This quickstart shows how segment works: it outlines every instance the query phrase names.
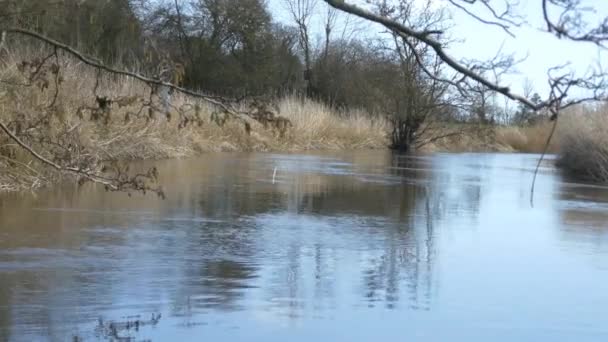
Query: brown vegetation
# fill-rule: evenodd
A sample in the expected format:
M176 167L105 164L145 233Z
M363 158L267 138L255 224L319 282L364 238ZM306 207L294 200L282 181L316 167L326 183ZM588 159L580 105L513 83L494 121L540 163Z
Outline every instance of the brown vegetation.
M77 64L73 59L63 58L55 65L51 63L38 68L41 58L23 58L19 55L11 54L3 59L4 63L0 68L0 122L6 122L9 129L42 155L61 165L73 166L93 164L101 170L110 164L139 159L181 158L212 151L272 151L281 150L379 148L387 146L386 133L388 129L385 120L371 118L357 111L337 112L324 105L292 96L277 100L278 113L273 109L272 123L246 118L246 124L239 120L231 120L205 103L184 95L174 94L170 96L170 105L165 108L161 99L151 95L147 85L128 78L99 77L94 71ZM2 133L0 137L0 191L21 190L39 187L59 179L61 175L50 168L41 167L40 162ZM29 56L45 54L28 52Z
M516 125L500 126L485 124L456 124L463 132L462 134L451 136L437 141L424 147L422 151L429 152L507 152L530 153L542 153L544 149L553 124L551 121L543 121L539 123L531 125ZM557 136L552 139L547 152L550 153L557 153L559 145Z
M608 182L608 105L604 105L596 108L579 108L563 116L559 132L559 151L557 165L571 175L576 177L598 182Z
M263 0L204 0L192 2L137 0L94 1L0 0L0 172L0 191L37 187L67 175L81 182L94 181L113 191L154 191L161 195L163 190L157 187L155 168L139 173L130 172L126 161L190 156L207 151L254 151L385 147L405 152L420 150L542 152L553 125L545 119L559 117L564 110L588 101L605 99L608 79L599 71L577 78L559 66L551 69L548 76L550 91L546 99L530 91L520 95L501 85L501 76L509 72L516 63L512 56L498 55L490 61L458 60L447 54L451 24L447 10L451 4L466 11L477 1L449 1L446 7L412 1L381 2L362 8L339 1L325 0L324 35L317 44L311 38L312 16L319 14L318 2L310 0L285 0L293 21L292 26L277 23ZM587 22L582 18L575 24L558 22L544 10L549 33L575 41L589 41L601 46L607 39L604 25L582 34ZM385 27L387 31L374 38L359 34L336 16L358 17ZM525 23L510 5L500 17L491 5L483 3L493 16L491 23L512 34L509 27ZM562 9L564 17L581 14L577 0L549 1L549 8ZM520 104L516 112L498 110L496 93ZM590 151L585 144L563 143L573 150ZM569 96L577 91L588 94L581 98ZM552 144L547 151L555 152L558 144ZM508 123L519 125L515 127L501 126ZM578 139L566 133L565 139Z
M241 105L257 107L245 125L240 121L225 119L208 105L186 95L172 94L167 112L157 98L151 100L153 104L141 110L150 91L145 84L126 78L98 77L95 72L66 57L59 62L61 81L54 85L56 67L51 64L36 71L36 58L23 58L15 53L4 57L4 63L0 69L1 121L11 123L10 128L26 137L29 143L44 155L61 156L57 149L68 147L80 157L65 157L72 163L93 158L101 168L108 163L147 159L180 158L216 151L296 151L316 149L346 149L387 148L391 124L385 117L368 115L365 111L349 110L338 111L322 103L292 95L276 100L273 109L253 102ZM420 136L421 141L446 134L450 136L430 141L421 148L423 152L487 152L491 151L541 153L554 122L541 119L537 124L516 126L497 126L485 124L463 123L441 124L428 137ZM559 165L569 172L597 181L608 180L607 122L603 116L607 109L585 110L578 108L562 118L548 152L560 154ZM40 166L38 161L3 135L0 139L0 191L33 189L61 179L61 173ZM29 51L27 55L45 55ZM276 120L284 124L273 125ZM25 134L30 128L31 136Z
M527 153L543 153L553 125L552 121L545 120L531 125L498 127L496 130L495 139L497 144L511 149L513 151ZM547 151L549 153L557 153L559 145L558 141L559 137L558 136L554 136L549 145Z

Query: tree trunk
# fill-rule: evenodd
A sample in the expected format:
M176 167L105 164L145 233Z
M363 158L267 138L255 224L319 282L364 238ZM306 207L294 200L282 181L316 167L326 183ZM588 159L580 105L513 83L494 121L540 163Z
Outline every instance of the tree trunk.
M410 121L412 120L402 119L395 119L393 122L393 128L391 140L391 144L390 148L397 151L405 153L415 151L415 146L416 134L417 128Z

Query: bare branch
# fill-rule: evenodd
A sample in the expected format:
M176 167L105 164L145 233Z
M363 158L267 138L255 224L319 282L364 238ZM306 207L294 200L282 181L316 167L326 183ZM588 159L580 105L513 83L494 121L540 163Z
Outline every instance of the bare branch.
M178 86L174 84L157 79L147 77L137 73L110 67L97 60L87 56L73 48L67 45L47 37L43 35L32 31L19 28L8 28L1 31L16 34L30 37L46 43L54 48L65 52L79 60L85 64L99 70L118 75L131 77L152 86L161 86L202 100L218 107L219 107L227 113L237 116L243 113L239 113L228 105L228 101L221 97L208 95Z
M418 31L385 17L380 16L354 5L351 5L339 0L324 0L333 7L363 18L383 25L404 38L414 38L430 46L443 61L456 71L509 98L524 104L529 107L535 110L542 108L542 106L534 104L529 100L521 96L514 93L507 87L496 84L488 80L472 70L463 65L447 54L442 45L439 41L431 37L429 31Z
M489 8L493 15L497 20L491 20L485 19L478 15L473 12L464 6L458 3L457 0L448 0L451 4L461 10L481 23L498 27L505 31L508 34L513 37L515 37L511 30L509 25L519 26L519 24L511 20L503 18L505 16L499 16L490 5L485 2L481 2L488 8ZM475 1L471 2L465 0L465 2L470 3L474 3Z
M92 174L90 170L83 170L78 168L70 167L64 167L46 158L37 152L32 148L16 136L4 123L0 122L0 129L12 139L16 143L25 150L31 154L34 158L43 163L51 167L60 172L67 172L82 176L96 183L100 183L108 187L113 190L120 190L117 186L110 181L99 176Z
M500 25L509 27L507 25L516 26L520 26L524 22L524 18L516 13L515 12L514 8L519 5L519 1L507 0L502 0L504 10L500 13L496 10L494 6L495 2L491 2L487 0L448 0L455 6L457 1L462 1L469 5L473 5L479 3L483 6L485 10L489 12L493 19L499 22ZM460 5L461 7L465 6ZM485 19L483 20L490 21Z
M592 9L583 6L580 0L542 0L542 5L543 17L546 24L548 32L552 33L559 38L563 38L579 42L589 42L597 45L603 48L608 48L607 44L608 40L608 16L600 18L598 25L587 29L587 23L583 21L582 17L584 13L594 13ZM551 8L560 12L557 19L552 19Z
M598 89L602 87L603 83L582 82L582 79L573 80L566 86L564 86L564 79L560 79L559 82L554 82L553 87L560 86L558 97L553 96L543 102L535 103L525 97L515 93L508 87L499 84L490 80L483 76L483 71L499 67L502 65L495 63L491 63L485 66L477 64L471 66L458 61L447 53L442 43L437 39L432 37L436 31L428 29L422 30L417 30L405 24L399 22L386 16L379 15L355 5L349 4L340 0L324 0L330 5L343 11L382 25L405 39L415 39L430 47L444 63L463 76L479 83L490 90L500 94L510 99L520 103L532 110L536 111L546 108L556 108L556 104L561 104L563 99L567 96L572 87L577 86L582 86L586 89ZM472 4L477 0L462 0ZM506 60L507 63L502 67L509 65L509 60Z
M532 208L534 205L534 194L537 176L541 165L544 158L548 151L549 146L554 135L557 127L558 122L558 118L556 118L553 123L550 133L546 141L541 155L535 168L533 179L531 187L530 198L530 204Z

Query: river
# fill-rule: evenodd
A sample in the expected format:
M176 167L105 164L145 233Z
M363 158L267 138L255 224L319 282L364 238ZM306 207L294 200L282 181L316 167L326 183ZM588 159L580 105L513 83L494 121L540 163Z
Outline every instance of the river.
M167 198L106 192L98 187L67 185L33 194L0 196L0 341L104 341L126 338L139 341L607 341L608 331L608 188L574 182L561 176L549 156L539 171L532 207L530 203L530 187L538 155L514 154L439 154L431 156L396 156L382 150L315 154L209 154L199 159L157 162Z

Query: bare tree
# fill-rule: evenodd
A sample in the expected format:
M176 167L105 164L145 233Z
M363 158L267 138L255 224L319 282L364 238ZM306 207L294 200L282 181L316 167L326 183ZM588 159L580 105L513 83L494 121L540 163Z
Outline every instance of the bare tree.
M308 96L312 96L312 86L313 82L312 67L312 44L310 36L310 24L317 3L316 0L285 0L286 6L298 28L299 36L299 44L304 56L304 67L305 65L304 77L306 84L306 92ZM330 23L329 18L327 23Z
M340 10L381 25L400 37L413 40L430 48L441 61L459 75L458 80L441 79L463 93L467 93L466 84L472 81L521 104L534 112L545 109L551 113L551 119L556 120L562 110L568 107L588 101L608 101L608 74L599 68L581 77L566 69L567 64L555 66L548 71L547 81L550 89L546 97L537 103L515 92L509 87L491 80L484 76L485 71L511 68L513 64L508 58L484 62L469 62L456 59L447 52L441 41L446 32L441 28L433 27L417 28L402 20L339 0L323 0L328 4ZM605 49L608 39L608 13L603 16L598 25L590 25L589 13L593 14L593 9L586 6L579 0L538 0L542 5L542 12L547 31L559 38L579 42L593 43ZM482 0L448 0L449 4L466 13L479 22L500 27L508 34L514 36L511 27L522 25L526 20L515 12L515 0L490 1ZM484 11L483 16L472 10L473 6L481 7ZM555 123L546 144L545 152L555 130ZM584 94L581 96L571 96L575 89ZM400 4L412 3L414 0L398 0ZM537 170L543 158L544 152L538 163ZM532 185L532 195L535 190Z
M475 115L479 123L486 124L494 122L494 109L492 105L492 100L495 93L477 82L473 82L467 86L467 92L465 93L470 99L470 110L473 115Z
M391 101L396 104L387 111L393 125L391 147L396 150L403 151L412 151L420 148L439 139L458 134L456 130L446 129L440 123L441 112L447 111L447 84L439 81L441 76L443 67L440 59L433 55L429 47L413 39L401 36L389 30L393 44L392 52L396 55L399 67L397 83L392 86L395 90L386 92L392 94ZM386 1L381 1L378 6L378 12L382 15L404 23L413 27L423 29L430 26L446 26L445 12L432 9L432 1L426 1L423 5L418 7L411 2L401 2L394 5Z
M553 34L557 37L579 42L590 42L602 47L607 47L608 37L608 15L604 14L606 17L600 17L597 25L590 25L585 18L595 13L594 9L586 4L579 0L542 0L543 17L545 22L547 31Z
M522 83L523 95L524 96L527 98L531 98L532 95L534 90L534 86L532 81L530 78L526 77L523 81Z
M338 12L334 7L327 6L327 8L324 25L325 36L324 43L324 52L323 59L326 60L328 55L333 31L336 25L337 16Z
M535 111L544 108L549 108L556 119L561 109L586 101L607 99L606 91L608 80L605 73L599 70L582 77L575 77L572 72L567 72L564 65L556 66L550 70L548 77L550 91L546 99L537 104L519 94L513 92L511 88L494 82L483 75L483 71L512 67L513 63L507 63L508 60L489 61L485 64L460 61L448 54L440 39L446 33L442 28L429 27L422 29L417 29L394 18L339 0L323 0L330 5L342 11L382 25L399 36L417 41L431 48L444 63L462 77L456 81L443 80L462 91L466 91L463 86L467 81L474 81L495 92L521 103ZM544 18L547 24L547 30L560 38L581 42L589 42L602 46L608 41L608 16L596 27L587 30L588 23L581 17L585 14L585 7L581 5L579 0L538 0L542 2ZM514 13L513 0L502 0L503 10L499 11L494 6L494 2L478 0L449 0L450 4L463 10L477 20L487 24L499 26L512 35L511 27L522 24L521 17ZM485 18L473 13L468 7L476 5L483 6L489 14L489 18ZM588 90L588 95L571 99L570 94L574 88ZM557 20L551 18L549 7L554 6L562 11ZM411 0L400 0L399 3L411 3Z

